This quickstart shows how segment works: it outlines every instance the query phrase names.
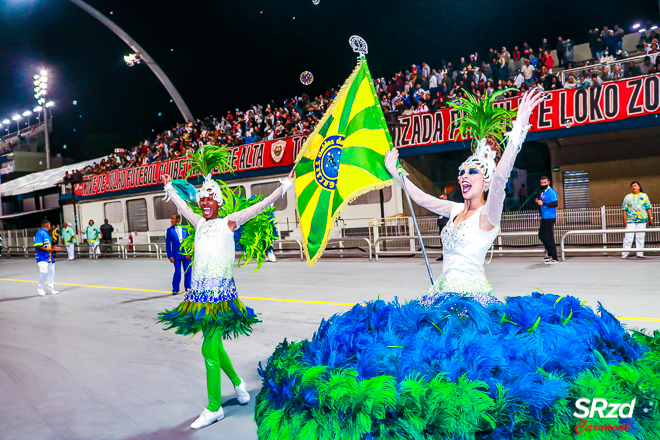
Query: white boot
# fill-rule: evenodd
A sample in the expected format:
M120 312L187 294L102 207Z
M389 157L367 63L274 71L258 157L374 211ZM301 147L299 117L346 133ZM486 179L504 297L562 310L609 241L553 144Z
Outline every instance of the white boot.
M246 388L245 382L241 379L241 381L239 385L235 387L235 394L237 398L237 399L241 405L245 405L249 403L250 401L250 396Z
M46 295L46 291L42 289L38 288L37 291L39 295L44 296Z
M60 292L53 289L54 290L50 290L49 289L48 294L54 295L55 294L59 294Z
M221 406L218 411L212 412L205 408L199 417L190 425L192 429L198 429L206 427L214 423L223 419L224 415L223 409Z

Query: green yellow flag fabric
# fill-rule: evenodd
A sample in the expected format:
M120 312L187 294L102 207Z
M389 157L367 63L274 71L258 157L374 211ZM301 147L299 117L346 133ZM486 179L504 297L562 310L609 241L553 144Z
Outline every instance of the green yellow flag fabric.
M322 256L334 224L345 207L362 194L391 185L394 181L384 166L384 154L393 147L385 119L376 94L366 60L361 58L352 74L344 84L314 131L306 141L296 159L295 186L300 227L304 241L304 250L310 267Z

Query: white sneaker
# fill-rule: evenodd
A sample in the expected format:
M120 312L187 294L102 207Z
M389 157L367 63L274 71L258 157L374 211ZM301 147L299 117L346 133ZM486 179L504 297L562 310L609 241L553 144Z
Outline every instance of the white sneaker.
M557 264L560 262L557 260L551 259L544 262L544 263L549 265L552 264Z
M48 294L53 294L51 295L59 294L60 292L55 290L52 290L48 291Z
M241 381L239 385L235 387L235 394L237 398L237 399L241 405L245 405L249 403L250 401L250 396L246 388L245 382L241 379Z
M224 412L221 406L218 411L212 412L205 408L199 417L190 425L192 429L198 429L206 427L224 418Z
M621 257L622 259L626 259L630 257L627 255L622 255Z
M45 296L46 295L46 291L45 291L42 289L37 289L38 294L42 296Z

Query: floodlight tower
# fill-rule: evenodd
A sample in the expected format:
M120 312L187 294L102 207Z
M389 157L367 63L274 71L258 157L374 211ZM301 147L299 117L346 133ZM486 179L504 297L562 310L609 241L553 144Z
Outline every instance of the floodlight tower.
M34 95L39 105L37 108L43 109L44 119L45 142L46 170L51 168L50 144L49 135L49 126L48 109L54 105L53 101L46 103L46 97L48 93L49 81L48 74L50 73L45 69L41 69L38 74L34 75L35 95Z

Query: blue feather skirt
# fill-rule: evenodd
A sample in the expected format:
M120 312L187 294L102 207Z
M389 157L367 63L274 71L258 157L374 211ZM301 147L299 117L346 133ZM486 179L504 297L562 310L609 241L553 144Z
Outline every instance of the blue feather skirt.
M349 311L323 321L311 340L281 343L265 365L258 367L264 385L256 400L255 415L260 439L300 438L319 439L548 439L595 438L660 439L660 413L657 406L660 393L660 331L650 335L625 329L617 319L600 305L596 313L576 298L534 293L529 296L507 298L505 303L492 303L486 306L466 298L446 296L427 306L416 300L408 303L373 301L356 305ZM581 435L575 437L581 421L573 415L578 398L605 398L611 403L628 403L637 399L631 420L590 418L589 425L609 424L628 427L625 431Z

